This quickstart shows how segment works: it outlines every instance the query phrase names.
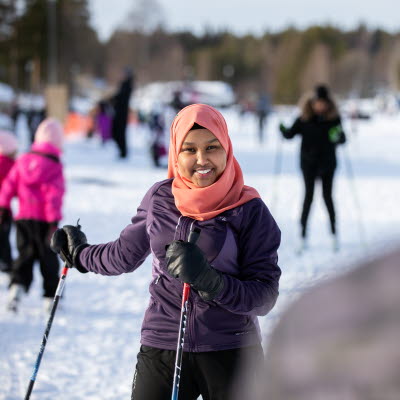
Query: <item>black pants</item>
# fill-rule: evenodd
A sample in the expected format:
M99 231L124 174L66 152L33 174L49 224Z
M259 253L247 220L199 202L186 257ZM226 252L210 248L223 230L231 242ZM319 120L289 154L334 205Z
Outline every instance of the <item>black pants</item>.
M315 182L318 177L321 179L322 183L323 198L327 208L329 216L332 235L336 233L335 220L335 211L332 196L332 192L334 173L334 169L321 172L320 174L316 169L311 169L303 168L302 170L305 187L305 195L301 217L302 237L306 237L307 231L307 223L310 210L313 199Z
M263 360L263 351L261 345L237 349L198 353L183 353L182 368L179 391L179 399L186 400L196 400L201 394L204 400L229 400L231 397L230 393L235 382L242 372L241 368L246 361L253 360L249 365L253 365L256 373L258 364ZM158 349L142 345L137 358L137 363L132 388L132 400L171 400L176 351Z
M33 266L35 261L39 260L41 274L43 278L43 297L54 297L57 287L59 279L59 263L57 255L51 249L49 245L49 236L50 224L41 221L27 220L18 220L16 223L17 247L19 255L13 264L11 274L11 280L10 284L18 284L23 285L26 291L28 291L33 279Z
M119 153L120 158L126 158L127 156L127 146L126 137L127 121L127 117L125 122L125 120L119 120L114 122L112 130L112 134L113 138L117 145L119 149Z
M6 215L0 227L0 267L3 272L10 272L12 262L11 249L9 238L11 228L12 220L11 215Z

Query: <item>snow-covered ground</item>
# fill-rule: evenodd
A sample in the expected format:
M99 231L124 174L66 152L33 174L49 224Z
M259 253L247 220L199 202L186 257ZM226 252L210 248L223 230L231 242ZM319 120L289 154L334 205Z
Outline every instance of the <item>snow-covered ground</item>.
M256 139L256 122L250 115L240 118L233 108L223 112L228 121L236 155L243 168L246 184L256 187L271 210L282 231L282 243L279 253L282 272L280 296L275 309L260 321L268 344L268 335L285 307L310 285L345 272L358 260L366 258L394 244L399 237L400 229L400 115L390 116L376 115L371 121L358 121L357 126L346 123L349 144L338 151L339 166L334 193L336 201L341 248L340 253L332 253L327 214L321 196L320 187L317 188L310 218L310 249L300 256L295 253L298 242L298 222L303 190L298 168L299 140L282 141L277 133L278 121L290 122L294 115L288 110L277 111L268 121L265 144L259 145ZM141 321L149 298L147 286L151 278L149 258L136 272L116 277L107 277L70 271L67 278L64 298L54 320L53 326L31 398L43 400L58 399L117 400L130 398L131 383L139 345ZM91 244L113 240L130 220L147 189L155 182L165 178L166 170L152 168L148 152L146 131L133 126L128 130L131 152L128 161L117 161L117 152L112 142L103 147L97 140L76 139L66 141L64 158L67 183L63 223L75 224L78 218ZM15 315L5 310L7 295L7 280L5 275L0 275L0 399L15 400L23 398L29 381L47 320L41 301L41 277L36 267L34 283L28 297L24 298L19 313ZM22 116L18 125L22 148L26 148L26 127Z

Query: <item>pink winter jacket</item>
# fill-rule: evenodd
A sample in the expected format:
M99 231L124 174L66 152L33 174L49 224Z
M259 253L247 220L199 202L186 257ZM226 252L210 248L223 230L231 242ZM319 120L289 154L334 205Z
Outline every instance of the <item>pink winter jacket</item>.
M2 154L0 154L0 189L5 178L11 169L15 161L14 159Z
M62 164L58 161L61 151L50 143L34 143L31 148L31 152L25 154L18 158L2 185L0 193L0 207L9 208L11 201L14 196L18 196L19 209L15 219L31 219L40 221L51 222L61 221L62 216L61 211L62 205L62 201L65 189Z

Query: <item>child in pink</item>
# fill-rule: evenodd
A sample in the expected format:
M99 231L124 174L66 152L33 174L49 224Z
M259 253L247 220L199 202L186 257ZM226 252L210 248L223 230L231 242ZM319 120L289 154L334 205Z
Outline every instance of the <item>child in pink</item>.
M40 264L40 269L43 279L43 296L47 299L46 304L51 304L50 300L54 297L58 283L59 275L59 265L57 256L50 250L49 242L52 234L57 228L58 223L62 217L61 212L63 196L65 190L62 164L60 160L62 146L63 130L61 125L56 119L46 118L38 127L31 150L17 159L14 165L3 183L0 193L0 207L9 211L11 201L14 196L18 197L19 208L15 218L17 247L19 255L13 264L11 273L9 309L16 311L20 297L23 291L28 292L33 279L33 265L37 259Z
M9 209L0 209L0 270L4 272L10 272L12 260L10 243L9 238L12 221L12 215ZM7 131L0 131L0 190L4 180L13 166L18 144L15 135Z

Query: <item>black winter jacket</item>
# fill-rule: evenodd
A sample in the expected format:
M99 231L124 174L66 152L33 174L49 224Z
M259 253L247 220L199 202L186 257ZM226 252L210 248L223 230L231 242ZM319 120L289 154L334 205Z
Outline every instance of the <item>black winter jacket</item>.
M304 121L299 117L295 121L291 128L282 133L285 138L289 139L293 138L296 134L300 134L302 137L300 159L301 170L316 170L319 175L336 169L336 145L345 143L346 137L341 127L341 121L339 117L329 120L322 117L314 116L310 120ZM336 140L332 141L329 134L330 129L339 126L341 130Z

